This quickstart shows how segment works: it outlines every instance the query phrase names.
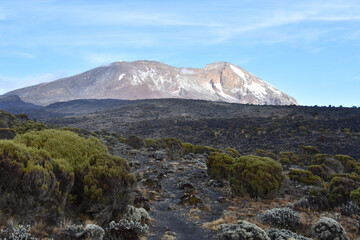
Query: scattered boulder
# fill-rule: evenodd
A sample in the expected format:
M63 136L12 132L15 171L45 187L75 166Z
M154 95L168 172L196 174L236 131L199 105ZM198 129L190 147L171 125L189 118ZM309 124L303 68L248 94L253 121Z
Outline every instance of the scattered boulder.
M186 182L187 183L180 183L179 185L179 189L183 190L185 192L183 193L192 194L196 192L196 191L195 187L190 183Z
M216 187L223 187L224 185L224 183L222 181L218 180L211 179L208 183L209 186Z
M219 230L219 232L217 236L219 240L269 240L271 239L267 236L266 232L256 225L249 222L243 220L239 220L236 224L224 224L220 225L218 232Z
M315 237L320 240L349 240L343 227L338 222L333 219L325 217L321 217L312 227L312 232Z

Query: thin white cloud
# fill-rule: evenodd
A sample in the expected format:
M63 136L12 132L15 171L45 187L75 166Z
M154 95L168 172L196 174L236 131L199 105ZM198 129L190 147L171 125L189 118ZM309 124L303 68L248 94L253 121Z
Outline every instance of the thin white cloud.
M213 43L217 44L235 37L251 33L256 33L273 30L281 32L286 36L287 32L280 29L282 27L298 24L303 24L316 21L319 22L335 22L356 21L360 21L360 9L356 4L341 5L344 3L332 4L324 4L321 2L316 2L314 3L309 3L299 6L291 8L291 6L282 8L277 8L270 10L259 10L258 17L248 22L231 24L224 28L215 28L215 31L218 37ZM299 35L302 39L304 34L310 33L312 35L314 34L310 31L308 32L303 30L302 35ZM332 29L330 25L328 29ZM328 30L324 31L321 32L328 32ZM327 29L326 25L324 28Z
M16 55L29 59L33 59L37 57L36 56L30 53L17 51L14 51L13 54Z

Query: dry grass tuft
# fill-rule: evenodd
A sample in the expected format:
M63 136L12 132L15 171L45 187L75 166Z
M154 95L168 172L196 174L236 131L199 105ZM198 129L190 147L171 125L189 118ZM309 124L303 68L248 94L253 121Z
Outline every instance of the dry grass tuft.
M236 216L232 215L228 216L222 217L221 218L216 220L212 222L208 222L203 224L202 227L204 228L208 228L214 231L217 231L219 226L222 224L235 224L237 221L238 220Z

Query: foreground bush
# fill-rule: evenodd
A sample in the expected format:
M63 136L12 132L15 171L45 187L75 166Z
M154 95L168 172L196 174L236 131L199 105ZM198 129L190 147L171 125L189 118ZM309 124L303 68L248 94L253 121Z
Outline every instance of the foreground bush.
M212 153L209 157L207 163L207 165L208 173L211 178L218 179L226 179L230 177L231 169L231 164L233 163L234 159L234 158L227 154L223 153Z
M0 210L6 217L15 216L16 219L28 222L34 222L36 218L41 218L51 223L56 222L56 219L63 214L67 197L74 184L74 176L73 172L67 163L60 159L51 159L49 153L43 150L27 147L21 144L3 140L0 144Z
M259 215L259 217L260 221L266 224L268 224L274 227L282 228L295 231L296 230L300 227L301 227L300 217L297 212L290 208L284 207L286 208L277 208L271 209Z
M268 236L271 240L288 240L292 239L297 240L312 240L312 239L302 236L299 235L293 232L288 230L272 228L273 229L267 229L265 230Z
M223 240L239 240L237 239L246 240L270 240L265 231L260 228L256 225L249 222L243 220L239 220L236 224L222 224L219 228L217 238Z
M36 238L29 233L30 227L29 225L25 226L22 225L14 226L12 222L10 222L7 226L2 228L0 231L0 239L9 240L38 240L40 239Z
M95 219L100 223L109 222L123 210L131 200L131 193L136 183L135 177L129 173L129 167L126 160L115 156L109 155L106 148L100 140L93 138L85 139L72 132L55 130L46 130L37 132L30 132L23 135L19 135L12 141L0 141L0 166L1 175L0 188L2 192L0 210L11 216L14 215L22 220L21 215L33 218L45 217L48 224L56 224L55 220L64 215L66 211L76 215L88 216Z
M330 218L324 217L322 217L322 218L312 226L312 232L315 237L320 240L336 240L334 239L341 240L349 240L343 227L336 221Z
M272 198L276 197L281 191L283 187L284 183L284 176L282 173L283 170L281 165L275 161L270 158L266 157L261 157L253 155L248 155L235 159L232 168L232 176L233 176L230 180L231 189L234 194L239 195L249 194L251 197Z

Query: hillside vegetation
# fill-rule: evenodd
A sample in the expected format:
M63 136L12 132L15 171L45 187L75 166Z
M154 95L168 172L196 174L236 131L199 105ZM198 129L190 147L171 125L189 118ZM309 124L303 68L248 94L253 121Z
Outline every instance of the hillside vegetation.
M67 110L85 106L81 103L75 106L70 103L58 104L56 117L46 118L48 122L62 124L56 126L32 120L25 114L14 115L0 111L0 238L8 238L12 234L23 234L34 239L143 239L151 240L162 239L267 239L356 239L360 232L360 184L359 139L359 126L360 116L357 109L323 108L312 108L236 106L221 103L195 102L188 116L178 117L177 108L186 108L190 102L168 102L164 100L153 101L152 109L147 101L125 102L115 110L105 104L94 105L91 113L70 116L58 107L66 105ZM225 114L234 108L241 112ZM211 115L208 110L220 111ZM167 118L162 110L169 110ZM247 116L235 116L247 112Z

